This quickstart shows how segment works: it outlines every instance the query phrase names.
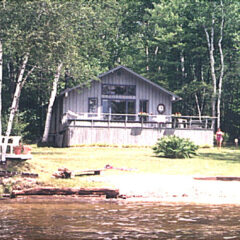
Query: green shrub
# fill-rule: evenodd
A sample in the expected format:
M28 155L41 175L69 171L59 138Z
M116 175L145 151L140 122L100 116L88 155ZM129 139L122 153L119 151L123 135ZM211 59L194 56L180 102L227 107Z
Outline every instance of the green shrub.
M153 148L154 153L158 156L164 156L170 158L188 158L192 156L192 155L196 155L196 152L198 148L198 146L188 139L182 138L175 136L166 136L160 139L159 139L155 146Z

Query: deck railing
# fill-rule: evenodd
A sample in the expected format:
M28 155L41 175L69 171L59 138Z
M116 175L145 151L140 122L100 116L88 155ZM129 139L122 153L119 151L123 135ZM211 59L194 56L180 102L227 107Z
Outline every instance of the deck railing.
M94 113L78 113L68 112L63 118L63 125L73 126L92 127L130 127L153 128L167 128L176 129L174 128L183 129L212 129L213 123L216 118L208 116L191 116L169 115L155 115L143 113L135 114L118 114L104 113L100 114Z

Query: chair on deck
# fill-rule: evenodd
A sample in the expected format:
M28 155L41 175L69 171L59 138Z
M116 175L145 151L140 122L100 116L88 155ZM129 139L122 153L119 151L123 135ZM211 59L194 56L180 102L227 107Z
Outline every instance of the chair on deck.
M20 145L21 137L22 136L9 136L8 139L7 147L6 152L8 154L14 154L14 147L18 146ZM5 142L7 138L6 136L0 136L0 149L2 153L2 149L3 145Z
M167 120L167 116L165 115L159 115L155 116L151 119L154 121L158 123L159 127L159 128L165 126L166 126Z

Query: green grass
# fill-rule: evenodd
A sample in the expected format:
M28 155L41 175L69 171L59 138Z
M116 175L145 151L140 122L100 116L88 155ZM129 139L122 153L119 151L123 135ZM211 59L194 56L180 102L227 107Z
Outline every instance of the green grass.
M107 183L101 183L97 181L93 181L91 177L77 177L73 179L56 179L51 176L60 167L65 167L71 170L90 169L101 169L108 164L118 168L127 168L139 170L136 173L157 173L167 175L195 175L212 176L223 175L240 176L240 149L228 148L223 148L219 150L216 148L207 148L198 150L198 156L187 159L174 159L160 158L155 156L151 148L130 148L86 147L64 148L39 148L35 146L32 146L33 159L20 163L15 162L9 163L8 168L10 170L14 170L33 172L39 174L39 182L43 185L61 186L70 187L93 187L107 185ZM109 170L102 173L105 175L125 174L129 172L126 172L114 170ZM102 175L93 178L101 181Z

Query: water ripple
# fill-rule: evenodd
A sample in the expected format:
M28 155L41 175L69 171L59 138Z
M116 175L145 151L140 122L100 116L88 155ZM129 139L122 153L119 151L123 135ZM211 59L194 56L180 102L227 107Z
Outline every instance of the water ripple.
M59 202L53 203L33 203L26 204L17 203L9 204L1 204L0 219L0 233L1 239L8 240L12 239L21 240L35 240L39 239L43 240L58 239L56 240L95 239L210 239L239 239L240 233L239 227L240 217L240 206L230 206L186 205L169 205L157 203L129 203L127 204L114 202L96 203L76 203L72 204Z

